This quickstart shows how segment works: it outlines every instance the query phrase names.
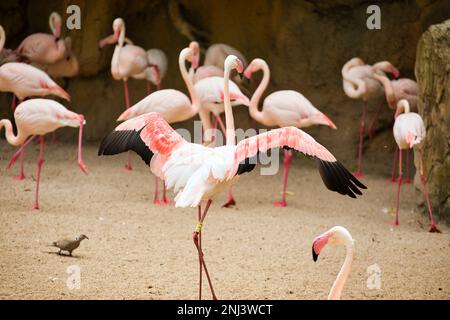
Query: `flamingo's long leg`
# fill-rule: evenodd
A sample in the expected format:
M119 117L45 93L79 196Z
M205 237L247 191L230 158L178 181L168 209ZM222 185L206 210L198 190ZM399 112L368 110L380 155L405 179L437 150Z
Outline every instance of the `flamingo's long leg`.
M167 199L166 188L165 182L166 181L162 180L163 185L162 198L162 204L166 205L170 205L174 202L172 201Z
M406 179L405 183L408 184L412 183L411 182L409 170L410 164L410 149L407 149L406 152L406 165L405 163L406 169Z
M123 81L124 85L124 92L126 109L130 108L131 106L129 94L128 83L127 79ZM128 161L124 168L129 171L133 170L132 169L131 160L131 153L129 150L127 154L128 160Z
M22 180L25 178L24 171L24 150L27 145L31 143L36 136L31 136L25 143L21 145L20 149L13 155L8 164L7 169L9 169L15 162L20 155L21 171L21 172L19 176L14 177L14 179L18 180Z
M391 182L395 182L395 178L396 172L397 161L399 149L397 145L396 145L392 167L392 175L390 179Z
M204 220L207 214L212 201L208 200L204 211L199 222L197 224L195 232L194 230L193 239L194 243L198 251L201 262L206 275L211 292L213 300L217 300L210 277L204 258L204 255L199 242L199 235L201 234L201 230L204 222Z
M275 206L280 207L284 207L287 205L286 198L287 181L289 172L290 166L292 162L292 152L289 150L284 150L284 160L283 183L282 198L281 200L274 203Z
M36 187L35 200L34 209L39 209L39 200L38 202L39 196L39 190L41 171L44 160L43 154L44 152L44 136L40 135L42 136L39 136L40 142L40 156L37 164L38 170L37 169Z
M216 121L217 120L224 135L225 138L226 136L226 128L222 120L220 115L217 115L216 117Z
M158 178L159 177L155 176L155 180L154 184L155 182L154 198L154 205L159 205L160 203L159 199L158 198Z
M362 116L361 115L359 134L360 132L360 137L358 149L358 158L357 169L355 173L353 174L357 177L361 177L362 175L361 165L362 159L362 151L364 139L364 138L365 119L367 106L367 102L368 101L364 100Z
M17 180L21 180L25 179L24 170L24 152L25 144L22 144L20 150L19 149L20 159L20 173L18 176L14 176L14 179Z
M58 142L57 138L56 137L56 130L52 132L52 135L51 144L57 144Z
M231 207L237 204L233 196L232 191L232 187L229 187L228 189L226 202L221 206L226 208Z
M146 89L147 95L151 94L152 92L151 82L150 81L146 81Z
M399 160L398 179L398 183L396 201L396 212L395 225L399 225L398 211L399 211L400 192L402 181L402 151L403 150L399 149Z
M370 139L373 139L375 134L374 128L375 124L379 117L380 112L383 106L383 104L380 104L373 118L368 127L368 134Z
M432 212L431 206L427 189L423 169L423 164L422 151L420 147L419 149L419 166L421 179L427 204L431 225L429 231L430 232L434 232L441 233L437 226L433 215Z
M202 274L203 272L201 255L200 252L202 251L201 246L202 246L201 239L201 233L199 233L198 238L199 247L200 249L198 253L199 263L199 300L203 299L202 298ZM202 220L201 219L202 214L201 211L201 205L199 205L198 208L198 221Z

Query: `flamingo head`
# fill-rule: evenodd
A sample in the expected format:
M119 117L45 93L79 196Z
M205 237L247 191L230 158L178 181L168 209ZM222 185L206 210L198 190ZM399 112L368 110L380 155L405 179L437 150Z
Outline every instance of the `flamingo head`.
M328 244L335 246L342 245L353 245L353 239L348 230L341 226L335 226L324 233L320 235L313 240L312 249L312 256L314 261L317 261L319 255L323 248Z
M113 27L114 35L114 41L117 42L119 38L119 35L124 26L124 22L122 18L116 18L113 22L112 29Z
M261 69L262 65L261 64L262 59L255 58L257 59L253 59L244 72L244 77L247 77L245 78L250 79L253 73Z
M200 55L200 50L199 43L196 41L191 41L190 45L189 43L189 48L190 48L192 53L192 57L191 64L193 69L197 69L199 65Z
M240 74L242 74L244 70L243 62L234 55L229 55L225 60L224 65L225 69L231 70L236 69L236 71Z

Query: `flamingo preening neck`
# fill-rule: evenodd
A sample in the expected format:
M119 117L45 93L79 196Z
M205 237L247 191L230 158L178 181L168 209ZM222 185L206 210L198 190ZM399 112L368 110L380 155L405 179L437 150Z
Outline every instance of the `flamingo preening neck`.
M395 118L402 113L406 113L405 114L410 112L410 107L409 102L405 99L403 99L398 102L395 114Z
M380 74L375 71L377 70L373 68L373 75L372 73L373 78L377 80L381 83L383 87L385 92L385 96L388 104L391 109L395 109L395 93L392 86L391 80L385 75Z
M5 32L2 26L0 24L0 53L3 50L6 38L5 36Z
M229 92L229 82L230 74L231 70L236 67L232 65L237 58L236 56L231 55L226 58L224 65L224 104L226 127L226 145L236 145L235 137L235 133L234 120L232 109Z
M22 130L18 130L18 134L16 136L14 135L11 121L7 119L4 119L0 120L0 131L4 126L5 128L5 135L8 142L10 144L14 146L18 146L25 142L25 141L28 136L29 135L24 134Z
M343 67L341 72L343 79L343 87L345 92L349 97L355 99L361 99L366 92L366 83L361 79L351 75L349 73L352 68L364 66L364 62L359 58L353 58L346 63Z
M180 52L179 59L179 66L182 77L190 94L193 111L196 113L199 111L201 104L196 91L193 85L192 79L189 75L185 64L187 59L190 55L192 60L193 59L193 55L191 49L189 48L185 48Z
M264 125L269 126L273 125L265 116L263 111L259 111L258 106L262 95L265 91L269 83L270 79L270 70L267 63L262 59L257 58L253 60L251 64L248 68L253 68L248 70L252 72L259 70L263 70L263 77L260 83L252 96L250 103L249 110L251 116L258 122ZM257 69L256 69L252 66L257 66ZM246 75L250 76L249 74Z
M60 15L56 12L52 12L50 16L49 17L49 26L55 38L59 38L61 33L61 22L62 20Z

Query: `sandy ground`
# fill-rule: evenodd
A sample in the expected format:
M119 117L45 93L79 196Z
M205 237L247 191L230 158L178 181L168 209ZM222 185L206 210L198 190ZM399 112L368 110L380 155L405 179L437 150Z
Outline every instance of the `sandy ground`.
M121 169L125 162L125 156L97 158L95 144L85 148L85 160L91 172L85 177L76 165L76 145L62 144L47 146L41 186L41 211L31 211L35 185L37 146L33 145L27 153L26 169L27 179L18 183L10 178L18 172L18 166L7 172L4 168L14 149L1 140L0 147L0 299L7 299L197 299L198 259L191 237L196 223L196 210L152 206L153 177L137 156L133 157L135 170L128 173ZM315 264L311 257L311 242L314 237L335 225L342 225L348 228L356 241L356 254L352 271L343 293L343 299L450 299L450 230L441 224L444 234L427 233L427 219L419 214L415 208L413 187L407 184L403 187L399 227L393 228L387 223L391 217L382 210L393 206L396 185L387 182L383 177L367 175L362 180L370 188L362 198L355 200L327 191L311 161L295 159L288 187L294 194L288 198L289 207L281 209L272 206L272 201L280 195L281 173L275 176L260 176L258 171L242 177L234 190L238 206L232 209L220 209L224 196L214 203L205 224L203 235L205 258L212 274L218 297L224 299L325 299L344 258L345 248L326 247ZM57 256L47 244L59 238L76 236L82 232L91 239L85 240L72 257ZM73 265L81 267L81 289L69 290L66 284L68 267ZM380 290L367 288L367 267L378 264L381 271L381 286ZM204 286L205 297L209 298L208 288Z

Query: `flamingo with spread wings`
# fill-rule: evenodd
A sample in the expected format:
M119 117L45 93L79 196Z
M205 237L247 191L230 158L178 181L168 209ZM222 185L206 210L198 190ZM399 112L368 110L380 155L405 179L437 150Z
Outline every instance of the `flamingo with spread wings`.
M201 299L202 277L202 269L204 268L213 299L216 297L205 261L201 245L201 233L203 224L213 199L221 192L237 182L239 176L254 169L256 162L255 158L258 152L264 152L272 148L279 147L294 149L315 158L322 178L327 188L331 190L354 198L362 194L359 188L367 188L360 182L324 147L315 141L310 135L295 127L280 128L243 140L236 145L233 114L229 94L229 81L230 71L235 68L240 74L243 70L242 62L235 56L230 55L225 61L224 94L225 99L226 133L226 145L212 148L186 141L157 113L145 114L122 123L102 141L98 155L112 155L132 150L139 154L146 164L150 165L152 172L167 182L167 188L173 188L176 194L175 201L175 207L198 207L198 221L193 236L194 243L198 251L200 268L199 287L199 295ZM205 209L201 212L201 200L207 201Z

